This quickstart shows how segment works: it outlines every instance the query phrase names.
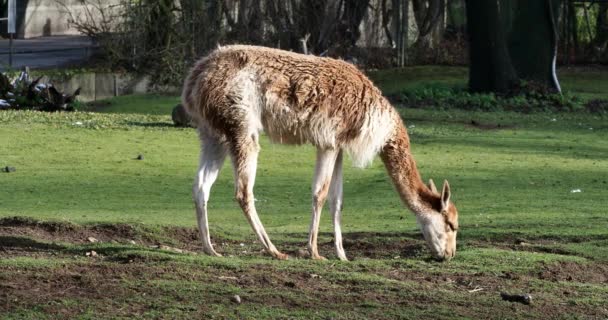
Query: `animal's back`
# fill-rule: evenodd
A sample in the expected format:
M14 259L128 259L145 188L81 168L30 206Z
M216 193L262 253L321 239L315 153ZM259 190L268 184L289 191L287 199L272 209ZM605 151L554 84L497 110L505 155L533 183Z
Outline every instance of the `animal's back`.
M262 130L275 142L299 144L308 142L322 148L343 148L350 153L355 165L364 165L370 161L393 131L396 116L393 109L370 80L352 65L340 60L303 55L270 48L247 46L228 46L216 50L195 65L185 83L182 99L189 113L202 125L208 126L216 132L229 138Z

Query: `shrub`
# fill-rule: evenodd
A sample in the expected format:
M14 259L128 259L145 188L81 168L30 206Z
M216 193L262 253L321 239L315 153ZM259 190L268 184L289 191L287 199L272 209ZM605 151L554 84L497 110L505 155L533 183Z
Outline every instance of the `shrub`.
M516 92L509 95L497 95L492 93L484 94L473 94L460 87L448 87L444 85L431 84L426 86L403 91L400 95L389 97L405 107L416 108L449 109L458 109L476 111L511 111L527 113L538 112L577 112L584 111L599 114L608 114L608 100L593 100L586 103L579 97L567 93L561 94L537 91L533 90Z
M32 80L27 72L23 71L15 80L11 82L6 74L0 74L0 110L7 109L25 109L54 112L55 111L75 111L74 105L76 102L76 97L81 92L78 88L75 93L71 95L66 95L58 91L53 85L49 84L39 83L42 77Z

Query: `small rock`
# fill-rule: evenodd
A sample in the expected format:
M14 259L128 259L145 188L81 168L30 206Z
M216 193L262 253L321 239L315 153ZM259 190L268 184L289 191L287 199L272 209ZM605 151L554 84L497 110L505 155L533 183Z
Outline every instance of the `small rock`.
M140 154L136 157L136 160L144 160L144 155Z
M515 302L517 302L528 305L531 303L532 297L530 294L516 294L514 295L503 292L500 293L502 299L506 301Z
M2 171L8 173L15 172L16 170L16 168L15 167L7 166L3 168L2 167Z
M96 251L92 250L88 252L87 251L85 255L88 257L96 257L98 255Z
M300 258L309 258L310 256L310 254L308 250L306 249L299 249L296 255Z
M177 104L172 111L172 119L175 125L175 126L182 127L195 127L194 123L193 123L192 119L185 109L182 104Z
M128 243L132 245L136 245L137 243L133 240L129 240Z
M242 302L241 297L238 295L234 295L231 299L231 301L237 304L241 304Z
M93 237L88 237L87 240L92 243L96 243L100 241L99 240Z
M310 274L310 277L314 279L316 278L320 278L322 277L316 274Z

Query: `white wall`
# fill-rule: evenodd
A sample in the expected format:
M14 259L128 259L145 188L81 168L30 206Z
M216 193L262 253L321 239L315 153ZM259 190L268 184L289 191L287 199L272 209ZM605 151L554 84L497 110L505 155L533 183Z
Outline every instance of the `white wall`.
M119 0L85 0L84 4L79 0L29 0L25 12L24 21L17 33L19 38L27 38L54 35L75 35L80 33L69 23L70 15L61 4L62 3L68 7L74 17L78 19L84 19L87 6L96 19L100 19L98 11L93 4L101 3L104 8L108 8L113 7L121 1Z

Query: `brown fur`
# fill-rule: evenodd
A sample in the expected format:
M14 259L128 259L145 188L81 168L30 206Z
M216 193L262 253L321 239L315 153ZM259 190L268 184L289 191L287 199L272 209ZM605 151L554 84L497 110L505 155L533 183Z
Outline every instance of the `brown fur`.
M448 208L442 208L441 199L441 194L431 190L422 180L415 161L410 152L410 143L407 131L400 118L395 118L394 121L402 124L396 126L397 129L395 134L386 144L380 155L395 186L403 202L407 204L410 209L415 212L419 211L418 205L425 206L443 214L445 220L454 230L458 230L458 213L453 203L449 203Z
M262 120L267 133L274 142L301 144L307 142L316 143L306 138L311 135L301 131L309 131L306 114L321 114L330 119L337 119L337 141L339 145L354 138L359 134L366 116L374 108L391 108L370 80L352 65L340 60L308 56L269 48L242 46L229 46L215 51L195 65L185 83L184 100L190 114L194 117L205 121L221 134L228 136L234 135L235 126L231 106L240 101L225 91L230 81L240 71L248 67L253 69L260 85L259 91L275 96L280 100L290 102L286 105L301 121L291 124L291 128L273 128L268 122L275 121L279 114L262 114Z
M340 60L303 55L269 48L246 46L231 46L217 49L194 66L184 84L182 103L198 125L202 142L221 144L229 152L233 161L235 173L236 197L247 218L267 250L277 258L286 258L271 243L260 222L253 201L253 187L259 149L258 132L263 129L272 141L290 144L312 143L321 153L328 150L334 154L332 161L336 160L336 150L345 150L351 154L354 163L365 163L379 152L400 196L413 212L420 216L432 214L435 218L429 226L446 226L446 232L451 232L458 228L456 207L449 201L449 185L445 182L442 194L433 191L423 183L410 150L409 137L400 117L369 79L354 66ZM328 193L332 172L324 172L317 182L318 190L313 190L313 216L317 217L311 226L309 245L313 257L319 258L316 247L316 235L318 231L318 218ZM204 239L208 238L208 227L201 179L205 179L207 165L214 164L211 160L201 163L194 193L199 215L199 225ZM215 254L208 239L203 242L207 253ZM445 223L437 224L437 214L442 214ZM447 258L454 256L455 244L454 249L446 250Z

